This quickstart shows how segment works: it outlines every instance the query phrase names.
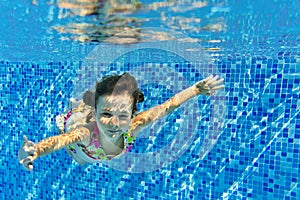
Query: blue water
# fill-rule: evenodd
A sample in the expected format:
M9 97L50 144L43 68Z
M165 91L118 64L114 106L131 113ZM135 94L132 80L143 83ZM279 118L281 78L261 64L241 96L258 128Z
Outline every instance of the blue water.
M0 199L192 199L299 199L300 191L299 180L300 112L300 23L300 2L291 0L281 1L272 0L260 1L160 1L141 0L142 8L107 15L107 9L85 16L82 9L69 9L60 4L77 1L38 1L37 5L28 0L7 1L1 1L0 46L0 83L1 93L0 104L1 116ZM141 89L145 94L145 102L138 106L140 112L166 100L176 93L210 74L217 74L225 79L225 88L212 98L200 96L189 101L170 115L141 132L132 153L110 163L100 163L81 166L73 162L66 152L62 150L36 160L32 172L24 171L17 161L17 154L24 134L34 142L57 134L55 116L67 110L69 97L80 98L82 90L93 87L95 80L104 74L124 72L128 71L135 76ZM119 36L115 34L125 31L127 35Z

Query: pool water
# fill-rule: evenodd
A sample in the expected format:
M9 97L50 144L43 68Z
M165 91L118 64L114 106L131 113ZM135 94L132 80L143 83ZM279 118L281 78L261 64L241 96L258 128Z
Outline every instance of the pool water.
M299 199L300 191L299 181L300 111L300 2L291 0L241 1L193 1L189 0L171 1L160 1L140 0L140 5L135 1L118 1L118 7L114 7L112 1L100 1L96 3L66 0L34 1L24 0L10 1L1 1L0 46L1 97L0 102L1 118L0 199L7 199L288 199ZM17 156L24 134L34 142L58 134L55 122L55 116L68 110L69 97L80 99L82 92L93 87L96 80L106 74L126 72L136 77L140 88L145 93L145 101L138 106L140 112L164 101L210 74L218 75L224 78L225 89L218 92L215 97L200 96L192 99L166 117L146 128L138 136L133 152L113 161L81 166L75 163L64 149L36 160L32 172L25 171L18 162Z

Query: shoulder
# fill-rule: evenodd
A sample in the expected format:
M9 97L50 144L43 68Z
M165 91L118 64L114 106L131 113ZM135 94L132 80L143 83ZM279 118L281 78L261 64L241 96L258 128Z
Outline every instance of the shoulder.
M94 121L83 125L79 125L77 129L84 129L89 131L89 133L93 132L96 121L95 123Z
M149 114L149 111L145 111L140 113L135 116L134 117L131 121L130 126L130 132L134 134L135 135L145 126L151 122L151 118Z
M133 117L133 119L131 121L131 125L136 124L141 122L145 122L149 113L148 111L144 111L144 112L139 113Z

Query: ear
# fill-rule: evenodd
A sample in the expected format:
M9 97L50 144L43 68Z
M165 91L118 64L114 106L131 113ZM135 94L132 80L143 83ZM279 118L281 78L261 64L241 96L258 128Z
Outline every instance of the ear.
M138 102L143 102L144 100L144 94L141 92L140 91L138 98Z
M143 102L144 100L144 95L140 89L138 88L137 88L134 93L136 94L133 94L137 96L137 102L140 103L138 102Z

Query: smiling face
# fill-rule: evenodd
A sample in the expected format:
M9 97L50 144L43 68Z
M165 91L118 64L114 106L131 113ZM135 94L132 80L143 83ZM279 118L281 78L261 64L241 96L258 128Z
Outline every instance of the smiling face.
M101 95L97 101L96 120L99 131L109 138L119 138L123 133L127 131L130 125L131 117L132 117L133 99L130 95L126 94L119 95L110 95Z

